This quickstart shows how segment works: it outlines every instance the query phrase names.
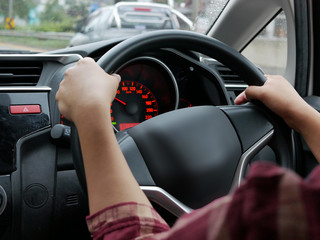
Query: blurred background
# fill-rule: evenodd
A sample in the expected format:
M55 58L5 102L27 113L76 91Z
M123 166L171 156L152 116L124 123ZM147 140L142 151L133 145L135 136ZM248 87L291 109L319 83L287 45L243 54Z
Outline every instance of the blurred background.
M20 51L43 52L118 37L127 37L144 32L159 29L183 29L206 34L228 3L228 0L139 0L135 1L107 0L0 0L0 51ZM242 52L249 59L270 74L282 74L286 66L287 50L286 21L284 13L279 13L257 36Z

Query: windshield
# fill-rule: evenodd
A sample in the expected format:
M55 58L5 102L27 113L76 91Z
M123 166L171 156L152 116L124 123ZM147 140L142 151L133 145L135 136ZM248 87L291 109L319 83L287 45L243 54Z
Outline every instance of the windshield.
M115 38L128 37L150 31L154 31L164 29L181 29L199 32L206 34L229 0L139 0L135 1L103 0L2 0L0 3L0 52L7 52L27 51L38 52L42 52Z

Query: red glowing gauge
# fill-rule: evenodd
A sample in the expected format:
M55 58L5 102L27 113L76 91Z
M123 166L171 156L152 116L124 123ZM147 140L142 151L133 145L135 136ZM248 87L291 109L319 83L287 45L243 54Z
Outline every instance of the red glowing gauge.
M119 86L115 99L112 104L111 109L111 117L112 123L117 130L125 130L153 117L158 115L158 104L156 99L151 91L144 85L134 81L122 81Z
M188 106L188 108L193 106L191 102L185 99L180 98L179 101L179 108L187 108Z

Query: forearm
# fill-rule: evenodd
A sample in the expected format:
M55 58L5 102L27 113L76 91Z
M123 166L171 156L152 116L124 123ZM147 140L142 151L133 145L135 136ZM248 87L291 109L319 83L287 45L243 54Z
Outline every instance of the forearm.
M114 134L108 110L101 111L96 111L89 116L86 120L76 123L79 134L86 176L89 200L90 213L96 212L108 206L122 202L129 202L131 201L140 203L150 205L148 200L140 188L133 176L121 151Z
M307 105L303 110L303 114L297 115L298 120L296 120L296 126L293 128L295 129L299 132L304 139L308 145L313 154L319 163L320 163L320 149L319 145L320 135L320 113L318 112L310 106L306 104Z

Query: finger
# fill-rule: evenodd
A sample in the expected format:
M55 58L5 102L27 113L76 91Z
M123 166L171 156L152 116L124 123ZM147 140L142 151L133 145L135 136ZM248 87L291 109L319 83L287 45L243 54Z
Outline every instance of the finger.
M58 90L55 97L57 102L60 100L61 90L62 86L64 85L65 79L64 79L60 82Z
M91 60L91 62L95 62L96 61L92 58L90 57L87 57L83 58L83 59L90 62Z
M234 101L236 105L240 105L244 103L248 102L245 91L244 91L238 95Z
M97 63L94 61L95 60L89 57L84 57L86 58L80 59L77 63L78 65L82 64L93 63Z

